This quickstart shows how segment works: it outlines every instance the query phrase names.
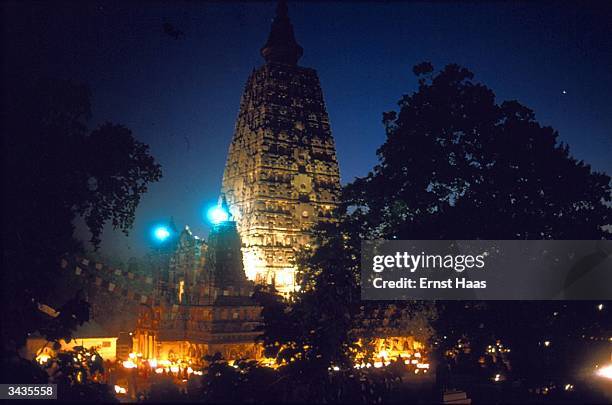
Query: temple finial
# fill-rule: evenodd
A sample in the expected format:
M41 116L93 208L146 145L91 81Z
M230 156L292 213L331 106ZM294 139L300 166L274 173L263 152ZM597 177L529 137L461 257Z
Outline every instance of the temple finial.
M261 54L268 63L272 62L292 65L296 65L303 52L303 48L296 42L292 25L288 16L288 8L285 0L280 0L277 5L276 11L276 15L272 23L271 30L267 42L261 50Z
M287 2L284 0L279 0L277 4L276 13L276 17L287 18L288 18L288 9Z

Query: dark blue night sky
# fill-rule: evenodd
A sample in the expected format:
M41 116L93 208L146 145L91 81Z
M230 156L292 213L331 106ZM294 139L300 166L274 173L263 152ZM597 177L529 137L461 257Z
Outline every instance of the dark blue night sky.
M381 113L395 108L397 99L417 88L411 69L414 64L428 59L438 68L448 63L458 63L474 71L477 79L493 89L499 100L516 99L535 110L538 121L557 129L575 157L586 160L597 170L612 173L612 13L605 3L510 2L436 3L391 2L289 2L289 11L297 38L305 53L299 64L318 69L336 142L343 184L367 173L377 161L375 151L384 141ZM203 213L218 197L228 145L231 139L242 90L250 71L264 62L258 52L266 40L275 5L269 2L225 3L192 1L167 3L149 2L107 4L103 2L69 3L65 5L27 4L29 11L18 16L3 12L4 38L18 38L3 44L4 52L25 70L87 82L93 90L94 125L107 120L128 125L137 138L151 145L152 153L163 166L164 178L145 195L137 212L137 220L129 238L108 229L103 236L102 251L105 255L142 256L150 242L150 226L172 216L179 227L188 224L195 233L205 236L208 228ZM177 40L164 33L163 23L169 23L186 34Z

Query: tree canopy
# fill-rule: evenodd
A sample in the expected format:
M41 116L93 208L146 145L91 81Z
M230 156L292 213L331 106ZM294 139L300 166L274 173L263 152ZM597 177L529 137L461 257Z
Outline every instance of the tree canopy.
M110 223L116 229L128 232L133 223L135 210L148 185L160 179L161 167L149 153L148 146L135 139L130 130L122 125L107 122L92 130L87 127L91 116L91 93L87 86L63 80L42 79L30 82L16 81L9 84L4 93L3 128L3 188L4 196L3 227L4 267L3 272L7 322L2 333L5 347L17 347L24 343L26 334L53 324L56 329L55 338L66 335L74 325L59 325L58 318L70 319L69 323L82 322L87 316L86 303L79 298L62 308L67 298L54 296L54 288L59 277L59 260L62 254L79 252L83 246L73 236L75 218L82 217L92 234L91 242L97 247L105 224ZM38 304L49 304L60 310L61 317L50 320L37 309Z
M449 65L436 73L430 63L423 63L413 68L419 84L415 93L401 97L398 111L383 113L387 139L378 151L379 163L366 177L358 179L345 188L343 198L348 220L359 224L371 238L424 240L431 239L600 239L612 236L606 228L612 223L612 198L609 175L592 171L589 165L572 157L568 146L558 141L558 132L535 121L535 112L515 101L496 102L494 91L475 80L473 73L457 65ZM595 325L608 331L612 324L604 324L593 302L514 302L510 305L506 302L437 302L439 316L434 327L447 339L438 339L440 349L456 344L458 339L469 338L474 346L473 354L478 356L482 347L501 338L516 349L516 370L539 370L540 377L568 364L568 358L558 357L547 365L546 373L531 354L542 336L558 335L558 347L575 345L577 339L590 335ZM568 323L575 325L573 333L552 333Z
M496 103L494 91L475 81L473 73L462 67L450 64L436 74L431 64L423 63L413 68L418 80L418 90L401 98L398 111L382 114L388 139L378 150L379 163L366 177L357 179L343 189L341 205L335 215L336 222L322 224L314 231L314 247L303 252L299 267L300 290L289 303L262 292L257 296L264 307L265 332L263 336L267 354L281 361L298 360L294 366L296 378L324 374L329 365L348 366L357 338L372 338L393 331L415 336L435 344L438 356L460 339L469 339L474 346L473 355L480 356L482 346L503 337L523 353L522 370L534 367L530 350L548 327L559 327L558 320L550 320L553 304L514 302L511 307L505 303L461 302L394 302L361 301L359 293L360 244L363 239L598 239L611 236L604 227L612 222L610 176L592 171L590 165L571 157L568 146L558 141L557 131L537 123L533 111L515 101ZM592 304L564 305L564 321L572 319L580 333L588 333L586 325L597 314L585 315L581 310ZM525 328L516 328L517 322L524 322ZM432 324L438 329L435 337Z
M494 92L483 84L474 81L472 72L457 65L449 65L436 74L428 62L414 67L419 82L418 91L400 98L398 110L382 114L388 140L378 149L379 163L368 175L353 182L346 187L345 201L356 210L353 216L361 218L383 238L418 239L599 239L611 236L603 227L612 223L610 176L592 170L589 165L572 157L568 146L558 141L558 133L551 127L543 126L536 121L534 112L516 101L496 102Z

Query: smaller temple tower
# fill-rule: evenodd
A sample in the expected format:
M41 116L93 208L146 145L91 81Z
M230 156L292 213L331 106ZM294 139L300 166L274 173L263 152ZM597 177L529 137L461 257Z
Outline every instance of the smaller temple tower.
M202 239L193 234L187 225L178 236L177 240L174 246L174 251L170 257L168 266L169 280L169 285L173 286L171 294L176 295L177 301L181 303L189 303L190 294L196 287L201 276L201 270L207 246Z
M139 316L136 336L137 350L147 358L174 361L184 361L202 365L204 356L219 353L227 360L242 358L259 359L263 350L258 342L261 307L251 298L255 285L246 278L242 261L241 242L235 222L229 218L214 225L209 235L208 244L192 235L187 226L179 236L176 251L172 257L170 276L175 282L159 305L150 306L142 305Z
M203 277L204 275L204 283L217 288L224 289L239 289L243 288L247 285L247 281L244 270L241 248L241 239L237 229L236 223L231 217L214 225L209 235L208 244L208 248L205 256ZM229 213L226 201L223 197L219 208Z

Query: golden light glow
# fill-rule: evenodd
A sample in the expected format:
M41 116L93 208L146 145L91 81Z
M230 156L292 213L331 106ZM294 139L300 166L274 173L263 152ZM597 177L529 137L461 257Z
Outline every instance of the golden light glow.
M353 351L354 359L353 368L380 368L389 366L394 362L398 362L416 374L426 373L430 368L426 353L425 346L411 337L402 337L374 338L369 341L367 351L361 339L357 342L358 349ZM202 370L197 370L189 357L174 358L170 359L166 358L143 358L142 353L130 353L128 360L123 362L123 367L129 369L143 367L153 370L157 374L166 373L196 375L202 375ZM259 365L275 369L297 360L300 355L278 364L275 358L260 357L258 361ZM340 371L340 367L331 364L330 371ZM234 360L229 360L227 364L236 368L238 367Z
M292 292L295 282L295 269L291 268L285 268L275 273L275 283L279 291L286 289L290 289Z
M265 263L258 259L254 252L246 251L243 248L243 263L246 277L250 280L255 281L257 277L258 273L262 273L265 269Z
M125 360L127 361L123 361L122 365L124 366L122 367L129 369L135 368L138 366L131 360Z
M612 364L610 364L600 368L596 371L596 375L600 377L612 380Z
M371 341L369 347L369 352L364 346L363 340L359 339L357 343L358 349L354 352L355 360L355 364L354 368L367 368L372 367L379 368L388 366L393 362L398 361L410 368L415 368L415 374L419 374L419 370L426 373L430 366L422 352L425 349L423 344L417 341L412 337L396 337L376 338Z
M36 361L40 364L43 364L47 362L50 358L50 356L44 353L41 354L40 354L36 357Z
M183 302L183 298L185 291L185 284L184 280L180 280L179 283L178 296L178 300L179 302Z
M202 372L193 368L191 360L187 359L179 359L175 360L151 358L149 359L143 358L142 353L130 353L130 359L123 362L123 367L128 369L141 367L150 368L157 374L168 373L179 374L179 375L185 372L189 375L193 374L196 375L202 375Z

